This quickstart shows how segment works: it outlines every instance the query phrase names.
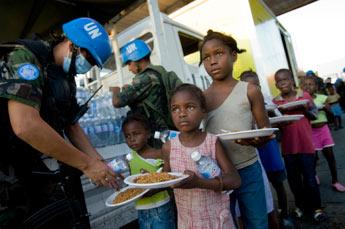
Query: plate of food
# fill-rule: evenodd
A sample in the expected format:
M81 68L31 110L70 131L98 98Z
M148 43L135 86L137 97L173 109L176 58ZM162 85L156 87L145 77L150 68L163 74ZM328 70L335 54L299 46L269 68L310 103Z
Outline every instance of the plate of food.
M306 99L303 100L301 100L290 102L283 104L279 105L278 108L286 109L288 108L295 107L307 104L310 101Z
M150 190L148 189L135 188L133 187L127 186L118 191L117 191L108 197L105 202L105 205L109 207L118 207L129 203L138 199L144 195Z
M282 122L286 122L297 121L304 117L304 115L282 115L284 116L270 117L269 120L271 124L273 124Z
M272 135L274 132L275 131L280 130L277 128L263 128L261 129L250 130L231 132L233 131L229 131L225 133L220 134L216 135L221 139L219 140L232 140L245 139L259 137L263 137Z
M124 181L124 182L130 186L139 188L152 189L162 188L169 187L180 182L188 177L188 175L187 174L172 172L166 173L168 172L161 172L159 173L155 172L157 173L152 173L138 174L127 177Z

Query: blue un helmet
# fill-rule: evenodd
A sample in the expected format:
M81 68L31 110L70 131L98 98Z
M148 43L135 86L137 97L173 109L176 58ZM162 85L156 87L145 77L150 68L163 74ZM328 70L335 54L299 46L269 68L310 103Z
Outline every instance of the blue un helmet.
M151 53L151 49L150 48L143 40L139 39L136 39L124 45L120 50L123 64L127 64L130 61L137 61L142 59Z
M306 76L314 76L315 74L313 70L309 70L306 72Z
M93 19L84 17L85 18L78 18L64 24L63 25L63 31L66 36L72 43L78 47L88 50L96 62L97 66L101 68L105 62L110 56L112 52L112 50L108 34L101 24L94 20Z

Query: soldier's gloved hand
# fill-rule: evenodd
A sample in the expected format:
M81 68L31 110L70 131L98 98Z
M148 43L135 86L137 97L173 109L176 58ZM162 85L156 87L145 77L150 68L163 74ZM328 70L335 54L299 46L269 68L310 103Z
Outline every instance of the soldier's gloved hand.
M83 171L86 176L91 179L92 182L98 185L112 187L118 190L119 186L119 185L116 180L116 176L121 176L116 174L111 170L107 164L102 161L95 159L91 159L91 161L84 171Z

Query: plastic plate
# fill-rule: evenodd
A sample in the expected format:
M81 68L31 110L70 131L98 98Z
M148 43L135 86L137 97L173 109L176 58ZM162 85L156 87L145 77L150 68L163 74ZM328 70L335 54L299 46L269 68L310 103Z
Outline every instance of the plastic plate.
M162 182L152 183L147 183L143 184L139 183L135 183L134 181L137 177L145 175L146 174L138 174L127 177L124 181L127 185L134 187L148 189L153 189L169 187L180 182L188 177L188 175L182 173L170 172L168 173L171 175L173 175L179 177L175 179Z
M300 100L286 103L278 106L278 108L282 108L285 109L298 106L304 105L308 103L310 101L306 99L304 100Z
M304 117L304 115L285 115L281 116L273 117L269 118L270 123L273 124L283 122L297 121Z
M117 191L108 197L105 202L105 205L109 207L117 207L128 204L138 199L144 195L150 190L148 189L144 190L143 192L133 197L132 198L122 202L115 204L114 205L113 201L116 197L116 196L125 191L129 189L134 188L134 187L127 186L127 187L120 189L122 190Z
M219 140L234 140L250 138L261 137L268 136L274 133L274 131L280 130L277 128L262 128L264 129L259 129L242 131L234 132L229 132L216 135L221 139Z

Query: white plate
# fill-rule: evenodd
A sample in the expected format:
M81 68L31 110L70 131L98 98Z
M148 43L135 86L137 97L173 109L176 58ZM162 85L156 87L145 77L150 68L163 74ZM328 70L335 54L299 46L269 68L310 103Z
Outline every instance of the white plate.
M273 104L267 104L269 105L265 105L265 109L269 111L274 111L277 107L277 105Z
M245 131L231 132L219 134L217 135L220 139L221 140L233 140L251 138L268 136L272 134L274 133L272 132L279 130L278 128L262 128L264 129L247 130Z
M286 103L278 106L278 108L282 108L284 109L298 106L307 104L310 101L306 99L302 100L300 100Z
M135 183L134 180L136 178L139 176L146 175L144 174L138 174L127 177L124 181L127 184L133 187L149 189L153 189L169 187L180 182L188 177L188 175L181 173L169 172L170 175L173 175L179 177L176 179L170 180L162 182L152 183L143 184Z
M132 198L127 200L123 202L118 203L116 204L112 203L116 196L120 194L119 193L126 191L128 189L133 188L135 187L133 187L128 186L124 188L118 191L117 191L108 197L105 202L105 205L109 207L118 207L129 203L138 199L144 195L150 190L148 189L144 190L144 191L136 196L132 197Z
M285 115L281 116L273 117L269 118L270 123L273 124L283 122L297 121L304 117L304 115Z

